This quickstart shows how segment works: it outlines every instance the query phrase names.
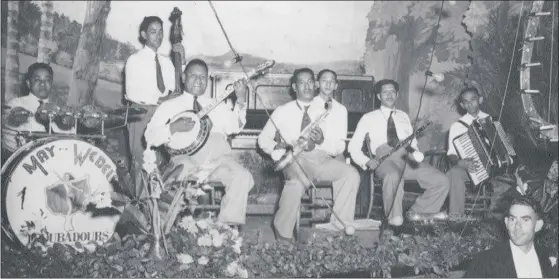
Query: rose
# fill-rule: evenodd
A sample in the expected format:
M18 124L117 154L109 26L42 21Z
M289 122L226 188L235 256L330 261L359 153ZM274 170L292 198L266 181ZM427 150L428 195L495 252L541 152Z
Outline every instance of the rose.
M193 262L193 258L190 255L181 253L176 255L178 261L182 264L186 265Z
M197 245L200 246L212 246L212 240L210 235L203 235L197 239Z
M157 168L156 159L156 155L155 151L149 148L148 148L144 151L143 156L143 168L147 173L151 173Z
M203 265L207 265L209 261L209 259L205 256L203 256L198 259L198 264Z

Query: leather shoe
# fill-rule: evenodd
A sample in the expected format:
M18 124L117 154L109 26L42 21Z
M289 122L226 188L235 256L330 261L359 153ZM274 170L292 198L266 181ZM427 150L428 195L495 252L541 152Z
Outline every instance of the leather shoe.
M276 228L274 224L272 224L272 230L274 234L276 241L277 242L281 244L288 245L293 245L293 239L291 238L287 238L280 235Z

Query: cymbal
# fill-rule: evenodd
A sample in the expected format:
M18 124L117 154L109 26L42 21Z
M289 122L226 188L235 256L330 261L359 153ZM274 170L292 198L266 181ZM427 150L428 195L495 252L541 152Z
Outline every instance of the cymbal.
M118 115L125 115L127 110L128 110L128 116L145 114L147 111L147 110L143 108L128 107L125 107L121 108L115 109L109 112L109 114Z

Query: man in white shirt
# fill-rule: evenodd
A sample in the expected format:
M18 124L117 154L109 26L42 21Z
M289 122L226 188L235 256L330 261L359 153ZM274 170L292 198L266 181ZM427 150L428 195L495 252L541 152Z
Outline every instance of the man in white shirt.
M465 203L466 191L465 182L470 180L467 171L473 172L481 166L477 166L472 158L459 159L453 140L457 137L467 132L474 120L485 119L490 115L480 110L480 105L483 101L483 98L475 87L469 87L462 90L459 95L460 101L460 105L467 113L450 126L448 142L448 147L447 156L453 167L447 171L447 175L450 181L449 200L449 214L456 215L460 215L464 214L465 208Z
M545 247L536 247L534 240L536 233L542 229L544 222L542 218L543 214L540 204L529 196L520 196L513 199L508 209L504 220L507 230L509 236L509 240L501 243L497 243L492 249L485 251L478 255L470 265L464 276L468 278L557 278L558 274L553 268L553 263Z
M354 218L356 197L360 181L360 176L356 169L341 160L333 158L342 154L345 148L345 139L347 135L347 111L345 107L331 97L337 86L336 73L330 70L322 71L319 75L319 81L315 84L314 73L311 69L303 68L295 71L292 87L296 94L296 99L276 108L260 134L258 138L258 144L263 151L272 156L273 160L279 160L271 153L284 150L298 139L305 127L325 112L325 101L331 101L332 109L330 113L319 126L310 132L309 139L305 141L304 150L288 165L282 170L286 180L281 196L278 210L273 221L273 227L277 241L291 241L302 197L306 189L311 186L310 181L332 181L334 205L333 210L345 223L352 222ZM343 226L332 213L330 222L322 227L333 230L342 230ZM315 85L320 88L320 94L315 97ZM279 143L274 139L280 134L282 138Z
M48 99L52 91L53 77L53 70L48 64L42 63L35 63L29 66L25 82L30 91L28 95L14 98L8 101L6 105L8 108L4 124L9 130L18 131L47 132L48 120L43 119L35 114L41 106L56 105L53 101ZM2 132L2 160L7 159L10 154L16 151L23 142L17 144L16 133L7 130ZM53 122L51 128L54 133L72 133L75 131L73 125L75 123L64 118L59 122Z
M398 83L392 80L383 79L375 84L374 91L381 104L380 108L362 116L357 126L354 134L348 146L348 150L354 162L363 168L373 170L383 181L383 201L385 214L388 218L388 225L399 226L403 224L403 208L402 204L404 193L404 179L418 180L419 184L426 191L418 197L407 216L411 220L416 220L420 218L420 214L434 214L439 212L448 194L449 183L447 177L441 172L428 164L414 162L414 158L407 153L408 147L402 147L379 165L379 158L390 151L398 142L410 136L414 131L408 116L405 112L394 108L399 88ZM362 148L367 134L369 139L369 149L374 157L370 158L363 153ZM411 148L418 150L416 138L411 141Z
M246 95L247 91L246 80L234 82L234 87L237 100L232 110L225 103L221 103L207 114L212 122L209 138L200 150L190 156L185 154L171 156L167 172L179 166L183 166L182 170L175 179L180 180L187 178L194 168L204 169L212 165L213 172L207 179L222 182L225 187L225 195L221 202L221 209L218 217L218 221L234 226L245 224L246 210L249 192L255 184L251 173L234 159L228 139L229 136L240 132L246 123ZM195 58L186 65L182 78L184 80L185 90L184 94L162 103L156 110L147 126L145 133L145 138L149 148L161 146L169 142L173 133L190 132L194 126L194 121L189 118L180 118L171 123L171 119L180 113L189 110L199 110L203 107L207 107L213 100L202 96L206 89L208 81L208 68L205 62Z
M147 109L147 112L142 117L140 121L130 122L128 125L130 153L131 153L130 166L131 175L135 178L135 185L140 185L141 164L144 148L143 135L147 124L151 118L158 104L171 98L176 97L176 94L172 94L175 90L176 84L174 71L174 67L170 59L157 53L163 39L163 22L158 16L149 16L144 18L140 26L140 38L144 46L141 50L131 55L127 60L125 68L125 99L131 102L131 107Z

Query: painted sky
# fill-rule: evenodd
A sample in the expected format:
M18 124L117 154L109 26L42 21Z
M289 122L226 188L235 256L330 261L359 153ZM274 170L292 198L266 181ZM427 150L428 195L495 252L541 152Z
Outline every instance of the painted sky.
M213 4L236 50L241 53L247 53L284 62L299 63L314 63L338 60L360 60L364 52L365 39L368 23L366 16L375 1L336 1L332 2L322 1L217 1ZM124 42L129 42L140 48L141 44L137 41L139 25L144 16L155 15L163 18L166 34L161 50L162 54L168 52L170 47L168 36L170 25L169 16L174 6L178 7L182 12L182 22L185 35L183 42L187 52L187 56L203 54L208 55L221 55L230 50L208 2L204 1L111 1L111 9L107 21L107 33L112 37ZM54 1L54 10L82 23L85 16L86 1Z

